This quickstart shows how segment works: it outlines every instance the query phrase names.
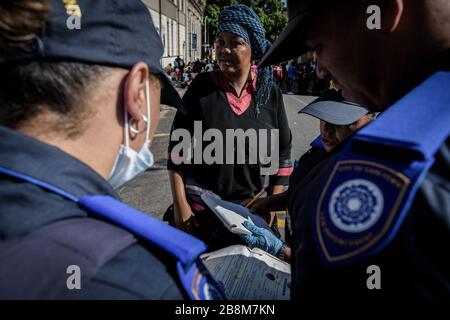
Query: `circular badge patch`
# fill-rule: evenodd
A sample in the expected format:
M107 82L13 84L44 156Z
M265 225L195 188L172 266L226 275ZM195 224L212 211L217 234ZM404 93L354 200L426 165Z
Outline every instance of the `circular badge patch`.
M330 218L334 225L339 229L346 232L355 233L366 231L376 223L382 214L384 205L384 199L383 194L379 187L370 181L363 179L354 179L343 183L335 189L331 196L329 204L329 210Z

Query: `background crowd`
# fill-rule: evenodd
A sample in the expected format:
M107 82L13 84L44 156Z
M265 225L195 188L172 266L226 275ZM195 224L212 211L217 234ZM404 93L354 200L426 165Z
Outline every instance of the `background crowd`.
M275 64L273 68L273 77L275 82L284 94L295 94L300 95L321 96L330 86L330 81L318 78L316 72L316 64L315 60L305 61L298 59ZM188 87L191 82L199 73L210 72L219 69L217 61L210 58L200 59L186 63L182 58L178 57L173 62L165 66L164 70L177 87L184 88ZM252 68L256 70L258 61L253 61Z

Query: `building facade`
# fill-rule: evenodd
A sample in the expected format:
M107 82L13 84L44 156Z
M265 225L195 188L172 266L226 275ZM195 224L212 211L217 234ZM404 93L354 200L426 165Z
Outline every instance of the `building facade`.
M202 36L203 14L205 6L205 0L142 0L149 9L156 28L161 37L164 47L164 52L162 60L163 68L173 61L178 55L187 63L201 57L202 49Z

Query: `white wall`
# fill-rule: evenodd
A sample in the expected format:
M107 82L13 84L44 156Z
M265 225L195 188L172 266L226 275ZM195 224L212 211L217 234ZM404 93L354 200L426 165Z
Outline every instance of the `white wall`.
M173 39L173 48L174 46L173 52L174 56L176 56L180 55L179 48L179 42L178 38L179 26L177 22L175 20L174 22Z
M184 11L186 15L186 22L183 14L182 21L178 22L169 18L163 14L161 17L161 24L159 12L149 8L155 27L159 33L164 46L164 51L162 61L162 65L165 66L169 63L173 63L174 59L179 56L185 60L185 62L193 61L197 58L201 58L202 48L202 35L201 18L197 16L198 14L187 0L177 0L178 3L184 2ZM197 50L195 51L191 49L192 33L197 34Z
M180 30L180 37L179 41L180 55L185 61L186 59L186 47L187 43L186 38L186 30L185 26L181 25L179 26ZM185 62L187 62L186 60Z
M159 18L159 14L158 12L151 9L149 9L152 19L156 29L158 32L159 34L160 32Z
M160 33L163 43L164 47L164 51L163 56L167 56L168 53L167 40L167 18L165 15L162 15L161 18L161 29L160 27L161 33Z

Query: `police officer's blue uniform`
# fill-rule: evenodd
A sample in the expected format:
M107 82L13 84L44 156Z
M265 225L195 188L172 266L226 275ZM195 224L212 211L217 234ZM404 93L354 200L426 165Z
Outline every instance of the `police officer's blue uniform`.
M294 231L293 256L293 298L355 297L374 296L395 298L409 296L424 298L450 297L450 261L447 248L450 238L450 151L448 106L450 102L448 91L450 84L450 72L438 72L418 86L382 115L377 121L358 132L348 143L333 150L327 160L320 162L290 190L293 195L288 204ZM376 264L381 270L381 290L369 290L366 282L369 276L366 268ZM438 70L449 70L448 54L443 56ZM310 201L310 194L317 194L315 201Z
M204 281L199 288L185 287L186 276L179 276L178 266L192 267L198 253L205 249L202 242L161 223L160 230L154 228L147 231L156 237L161 231L171 238L184 237L177 246L156 245L143 237L138 230L133 230L121 225L131 233L99 221L115 219L100 215L81 204L75 202L32 181L26 181L28 177L35 181L40 181L85 201L97 201L96 207L104 203L108 212L117 195L107 182L86 165L58 149L6 128L0 126L0 199L1 203L0 228L1 247L0 294L1 298L82 298L151 299L216 298L221 297ZM69 275L65 271L69 265L94 266L97 270L87 270L81 267L82 281L82 290L69 290L65 284ZM70 220L69 227L61 226L70 234L37 234L42 228ZM14 242L33 235L29 248L14 246ZM76 252L82 239L92 239L84 245L92 247L84 252ZM126 222L130 220L126 206L122 204L121 213ZM83 260L88 254L95 261L89 265ZM209 280L200 274L204 271L200 265L199 285L204 280ZM39 273L39 263L44 264L44 274ZM85 197L92 195L103 195L100 199ZM21 290L30 283L23 279L31 279L31 284L26 290ZM95 223L72 223L84 220ZM114 256L104 257L105 250ZM115 220L113 224L120 225L120 221ZM108 203L105 196L111 197ZM41 242L43 236L47 241ZM64 246L58 246L63 241Z
M203 242L121 203L110 185L88 166L59 149L16 131L0 126L0 299L52 299L56 298L143 299L217 299L224 298L198 257L206 248ZM30 61L71 61L130 69L137 61L145 61L152 73L159 75L164 87L161 97L162 102L180 108L181 100L162 70L159 62L163 49L160 39L152 23L148 10L140 0L117 1L101 0L95 1L77 0L82 17L82 28L73 30L67 27L67 20L73 12L67 9L63 1L50 0L51 8L45 29L24 48L16 47L0 51L0 64L26 63ZM76 271L81 278L81 288L70 285L70 275Z

